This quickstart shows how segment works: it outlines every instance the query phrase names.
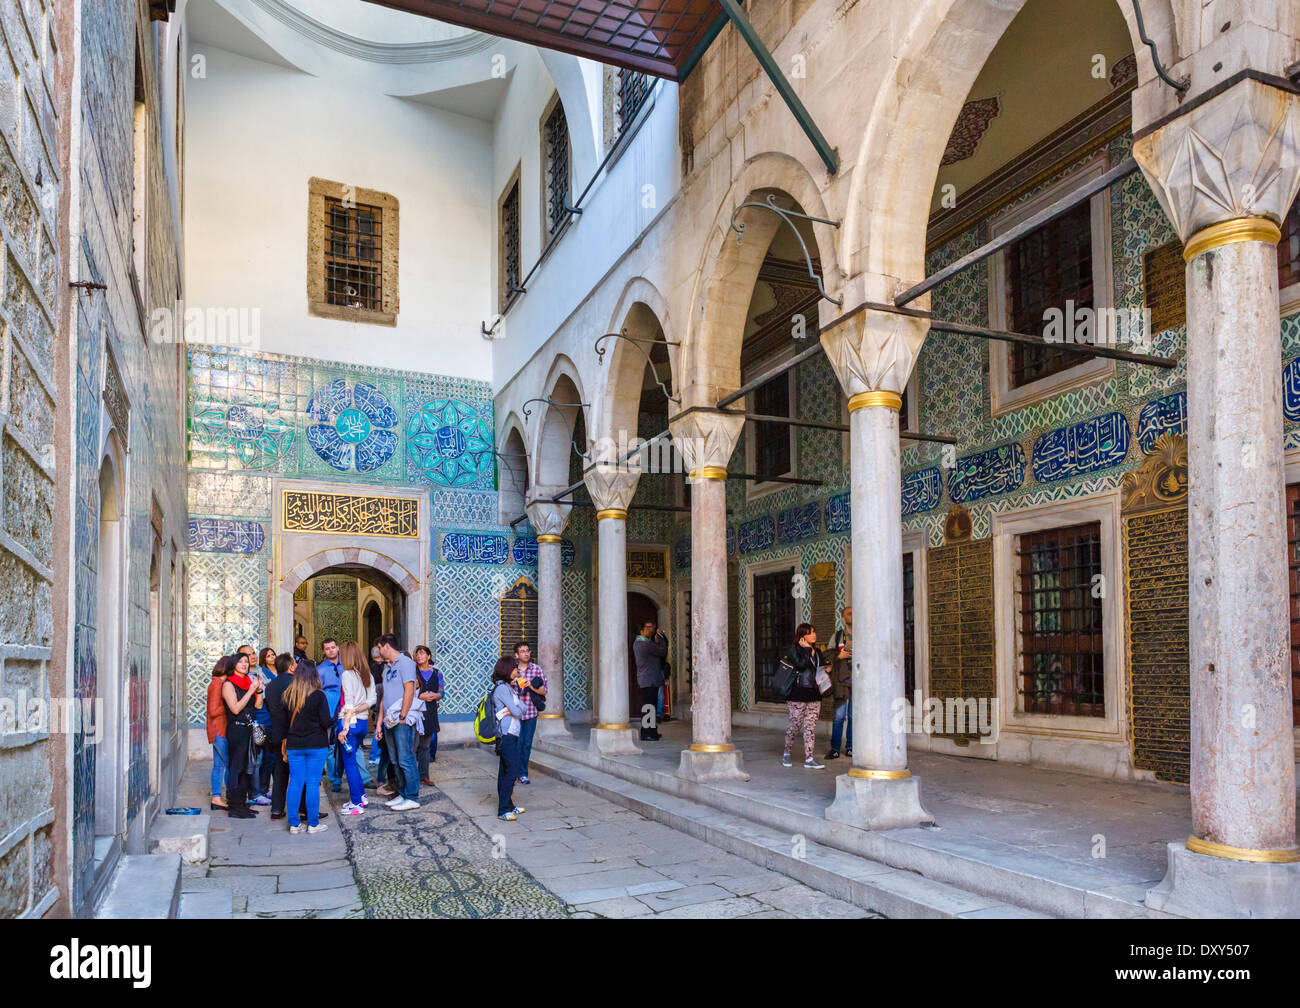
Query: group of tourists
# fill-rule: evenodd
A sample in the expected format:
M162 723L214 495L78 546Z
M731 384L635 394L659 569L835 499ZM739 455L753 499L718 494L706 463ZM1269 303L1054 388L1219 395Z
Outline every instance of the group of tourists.
M345 777L349 795L341 814L360 816L369 803L365 788L372 787L396 812L417 809L420 784L429 784L429 763L436 758L439 706L446 684L426 644L406 655L392 633L377 638L369 658L355 641L322 640L319 661L309 658L306 639L300 635L291 654L244 645L215 663L207 694L207 730L213 753L211 809L225 809L231 818L254 819L257 807L269 807L272 821L288 817L290 834L325 831L319 798L322 773L327 774L333 792L341 792ZM373 737L370 759L364 758L363 742Z
M831 692L835 708L828 761L839 758L841 741L848 738L843 755L852 756L851 702L852 608L846 606L842 611L843 624L836 632L826 652L817 647L817 631L811 623L801 622L795 630L795 642L779 665L777 689L785 697L788 715L781 765L791 768L794 741L801 735L805 757L803 765L806 769L824 769L815 754L815 733L824 695Z

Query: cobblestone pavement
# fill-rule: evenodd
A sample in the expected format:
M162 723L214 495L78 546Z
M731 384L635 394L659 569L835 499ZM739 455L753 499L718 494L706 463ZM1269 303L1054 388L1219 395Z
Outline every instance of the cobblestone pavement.
M636 814L599 797L540 774L515 789L515 800L529 810L513 824L495 817L495 758L483 749L443 749L430 772L436 786L421 788L419 811L392 813L372 790L370 807L359 817L338 814L346 795L322 793L322 806L331 808L324 834L289 836L286 820L271 822L267 808L255 820L233 820L212 812L207 864L184 867L182 915L206 916L229 894L234 918L487 917L529 919L554 917L605 918L871 917L875 915ZM206 807L207 761L190 761L181 791L187 802Z
M478 825L485 838L562 900L573 916L583 918L863 918L877 915L829 896L587 792L538 773L529 785L516 785L513 799L528 810L515 824L496 819L495 775L497 760L480 748L441 751L430 775L440 789Z

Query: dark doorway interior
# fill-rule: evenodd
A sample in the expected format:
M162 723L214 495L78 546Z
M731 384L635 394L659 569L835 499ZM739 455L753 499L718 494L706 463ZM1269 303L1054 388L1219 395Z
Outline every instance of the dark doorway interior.
M791 646L796 625L792 587L794 569L790 568L766 574L756 575L753 582L754 674L757 700L761 702L782 702L775 688L775 675L778 663Z
M627 592L628 646L629 661L628 670L629 710L632 723L639 723L641 716L641 706L633 644L643 625L647 620L658 623L658 607L652 599L637 592Z

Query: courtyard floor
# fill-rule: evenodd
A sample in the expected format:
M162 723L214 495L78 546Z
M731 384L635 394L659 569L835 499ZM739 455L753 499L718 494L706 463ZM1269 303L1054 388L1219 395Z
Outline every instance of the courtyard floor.
M340 796L322 789L322 799L331 798L327 832L289 836L286 819L272 822L265 807L256 820L236 820L212 811L207 863L184 868L182 916L206 916L230 894L230 913L236 918L324 917L691 918L787 917L848 918L875 915L656 822L588 792L535 772L530 785L517 785L514 800L528 810L515 824L502 822L495 817L495 757L479 748L446 748L430 770L436 787L422 787L419 811L392 813L370 792L371 805L361 817L339 816ZM205 808L210 762L193 760L187 769L179 799Z

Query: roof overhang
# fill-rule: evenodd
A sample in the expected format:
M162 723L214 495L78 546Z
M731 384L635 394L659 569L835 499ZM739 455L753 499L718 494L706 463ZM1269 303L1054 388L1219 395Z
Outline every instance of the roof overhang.
M551 49L677 81L683 81L727 19L716 0L366 0L376 4L547 49Z

